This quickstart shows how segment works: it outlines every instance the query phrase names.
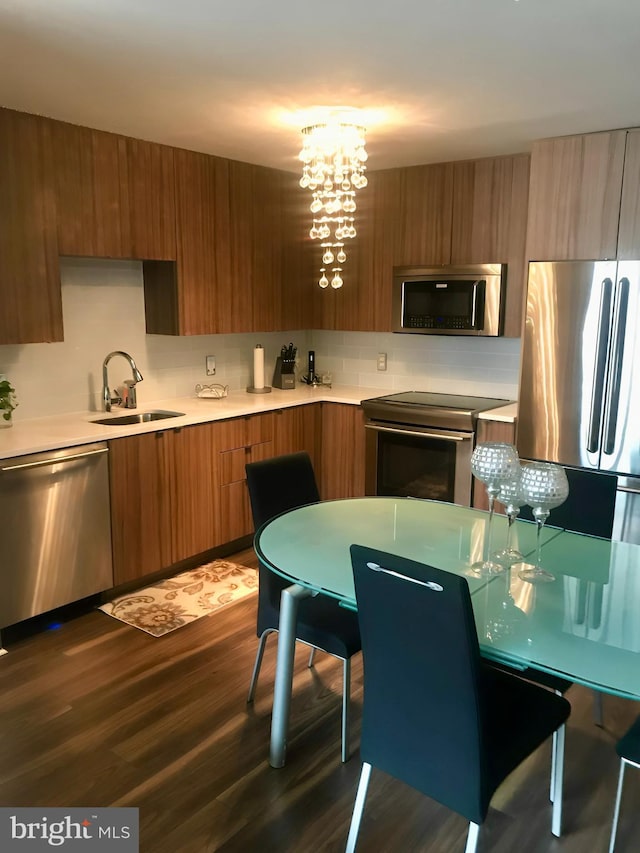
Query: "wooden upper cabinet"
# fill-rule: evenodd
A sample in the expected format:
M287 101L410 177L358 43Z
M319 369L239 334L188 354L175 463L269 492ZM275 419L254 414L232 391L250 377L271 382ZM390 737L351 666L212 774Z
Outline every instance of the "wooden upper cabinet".
M2 302L0 313L0 344L63 341L63 328L53 175L51 156L50 126L46 119L0 108L0 295Z
M128 186L128 164L125 138L109 133L55 121L51 123L55 176L58 225L59 254L115 258L131 258L131 243Z
M522 301L525 285L526 270L525 255L530 158L528 154L478 159L454 164L454 175L451 264L493 263L507 264L507 284L504 335L518 337L521 333Z
M640 259L640 130L632 130L627 133L625 158L618 241L618 258L622 260Z
M229 160L177 149L174 153L175 163L177 238L178 335L216 334L226 322L224 316L231 308L219 298L220 282L228 281L230 276L229 179Z
M399 266L448 264L451 258L451 238L453 203L453 185L454 163L409 167L400 169L398 202L400 227L399 238L394 257L394 265Z
M283 255L283 187L282 172L256 165L253 169L253 202L251 210L253 235L252 250L253 269L251 306L252 310L252 331L271 331L290 328L282 323L282 280L284 268Z
M612 259L616 257L626 135L625 130L541 140L535 143L532 152L526 258L530 260Z
M342 289L321 291L316 285L322 308L322 328L362 331L391 331L391 301L394 258L400 238L400 208L401 170L374 171L368 175L368 186L358 192L355 217L356 237L345 244L347 258L341 274L344 281ZM321 250L316 257L319 266ZM317 283L319 271L314 278Z
M176 260L176 228L174 162L174 148L131 138L125 139L128 179L127 188L130 219L130 257L140 259Z
M310 195L299 186L299 176L293 173L280 172L281 192L280 212L281 226L282 270L281 305L281 328L287 330L317 328L322 327L323 293L317 283L320 276L318 262L320 258L316 241L310 240L309 233L312 222L312 215L309 209Z

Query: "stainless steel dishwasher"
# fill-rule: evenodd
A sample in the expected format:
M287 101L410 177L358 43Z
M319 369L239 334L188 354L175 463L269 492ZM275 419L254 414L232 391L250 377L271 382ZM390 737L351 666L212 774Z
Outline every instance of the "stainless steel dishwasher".
M2 589L0 600L0 629L96 593L113 586L108 465L108 447L106 442L0 460L0 516L2 527L0 574Z

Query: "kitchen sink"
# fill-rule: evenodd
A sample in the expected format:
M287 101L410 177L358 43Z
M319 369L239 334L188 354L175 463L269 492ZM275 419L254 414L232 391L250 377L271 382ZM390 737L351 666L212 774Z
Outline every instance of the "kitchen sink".
M104 425L123 425L140 424L154 421L183 416L185 413L163 410L156 410L146 412L127 414L127 415L107 417L99 419L93 420L92 423Z

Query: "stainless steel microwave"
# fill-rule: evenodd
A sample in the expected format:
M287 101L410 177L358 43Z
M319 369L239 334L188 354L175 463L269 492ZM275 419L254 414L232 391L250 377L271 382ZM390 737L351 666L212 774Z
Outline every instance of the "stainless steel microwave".
M506 265L502 264L422 268L408 267L394 267L393 298L393 332L413 334L467 335L478 336L499 336L503 334L506 273Z

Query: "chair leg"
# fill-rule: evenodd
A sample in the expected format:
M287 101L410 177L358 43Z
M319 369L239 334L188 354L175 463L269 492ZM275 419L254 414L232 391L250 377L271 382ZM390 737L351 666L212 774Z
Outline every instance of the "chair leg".
M342 711L342 763L346 762L349 757L350 727L350 683L351 661L349 658L343 660L343 688Z
M352 816L346 847L345 853L354 853L364 807L369 782L372 768L372 764L363 763Z
M593 690L593 718L594 724L601 727L604 725L603 720L603 696L602 692Z
M316 649L315 647L311 647L310 655L309 656L308 667L310 668L313 666Z
M552 738L551 765L550 782L549 799L552 804L554 800L555 774L556 770L557 735L557 732L554 732Z
M555 751L554 763L552 823L552 834L557 837L561 837L562 827L562 797L565 741L565 727L563 724L556 732L554 751Z
M609 853L613 853L615 845L621 800L626 763L624 759L621 759L620 764L619 777L614 812L611 835L609 849Z
M479 834L480 825L470 821L465 850L465 853L476 853Z
M554 789L556 765L557 741L557 732L554 732L552 738L551 766L550 785L549 799L553 804L554 798ZM555 694L562 697L562 694L559 690L554 690Z
M253 703L255 691L260 670L267 639L270 634L273 633L273 629L267 629L261 634L257 652L247 700L247 703Z

